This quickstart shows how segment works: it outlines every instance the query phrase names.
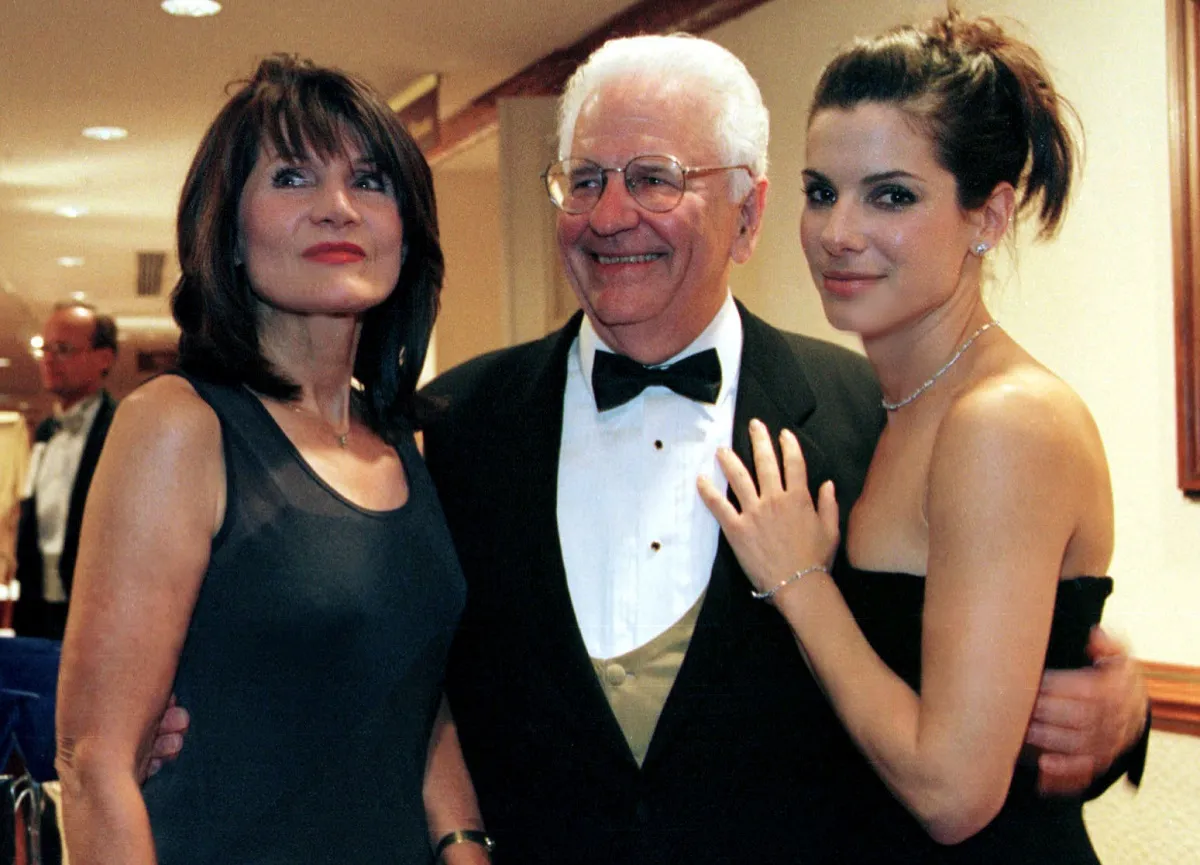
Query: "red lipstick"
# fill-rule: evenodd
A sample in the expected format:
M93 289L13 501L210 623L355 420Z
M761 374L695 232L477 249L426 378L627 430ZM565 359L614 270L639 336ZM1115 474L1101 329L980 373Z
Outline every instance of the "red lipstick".
M303 251L302 256L306 259L320 263L331 264L345 264L360 261L366 257L365 251L356 244L342 242L340 243L322 243L311 246Z

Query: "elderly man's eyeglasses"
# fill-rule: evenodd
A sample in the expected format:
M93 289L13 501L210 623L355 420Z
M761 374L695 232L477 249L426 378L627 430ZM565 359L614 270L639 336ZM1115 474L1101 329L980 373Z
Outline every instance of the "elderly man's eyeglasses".
M687 187L687 179L724 171L744 170L753 177L752 169L746 164L732 165L683 167L674 157L664 155L642 155L632 159L622 168L605 168L588 159L567 159L551 164L542 175L551 201L564 212L576 215L590 212L602 196L610 173L622 174L627 191L639 205L649 211L660 213L670 211L679 204Z

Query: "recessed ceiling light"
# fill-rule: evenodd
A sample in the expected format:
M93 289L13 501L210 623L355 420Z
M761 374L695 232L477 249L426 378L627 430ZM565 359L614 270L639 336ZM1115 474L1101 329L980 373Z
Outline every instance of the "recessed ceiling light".
M80 217L89 213L89 208L82 206L65 206L56 208L55 213L61 216L72 219Z
M86 299L86 293L82 291L76 291L71 294L71 299L77 302L84 302Z
M85 128L82 132L83 136L94 140L107 141L111 141L122 140L128 136L128 131L124 128L113 126L96 126Z
M33 350L41 350L44 346L44 338L40 335L35 335L30 338L30 345Z
M70 268L82 267L85 262L84 258L75 256L66 256L57 258L57 264L63 267Z
M205 17L217 14L222 9L221 4L212 0L165 0L160 4L163 10L172 15L184 17Z

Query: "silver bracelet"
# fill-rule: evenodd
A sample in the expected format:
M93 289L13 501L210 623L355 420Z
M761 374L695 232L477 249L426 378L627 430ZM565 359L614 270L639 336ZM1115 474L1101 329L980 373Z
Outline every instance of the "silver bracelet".
M762 592L751 590L751 594L754 599L764 601L769 603L772 602L776 594L782 589L810 573L815 572L823 572L829 575L829 571L826 566L818 564L806 567L798 570L788 578L782 581L772 589Z

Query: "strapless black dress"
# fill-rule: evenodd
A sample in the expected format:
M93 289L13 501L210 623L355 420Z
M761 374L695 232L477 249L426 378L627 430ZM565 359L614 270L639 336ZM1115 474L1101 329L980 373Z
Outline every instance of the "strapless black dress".
M1099 865L1088 836L1082 818L1081 798L1044 798L1037 793L1035 766L1017 765L1007 800L997 817L982 831L957 846L937 845L890 793L864 759L846 761L846 771L835 783L844 785L842 801L856 803L852 813L847 813L836 834L841 838L837 859L845 863L968 863L972 865ZM921 622L924 598L924 578L912 575L857 571L848 567L840 570L838 583L863 632L879 656L916 690L920 687ZM1091 627L1099 622L1106 599L1113 589L1109 577L1082 577L1060 581L1046 657L1046 668L1075 668L1089 665L1086 648Z

